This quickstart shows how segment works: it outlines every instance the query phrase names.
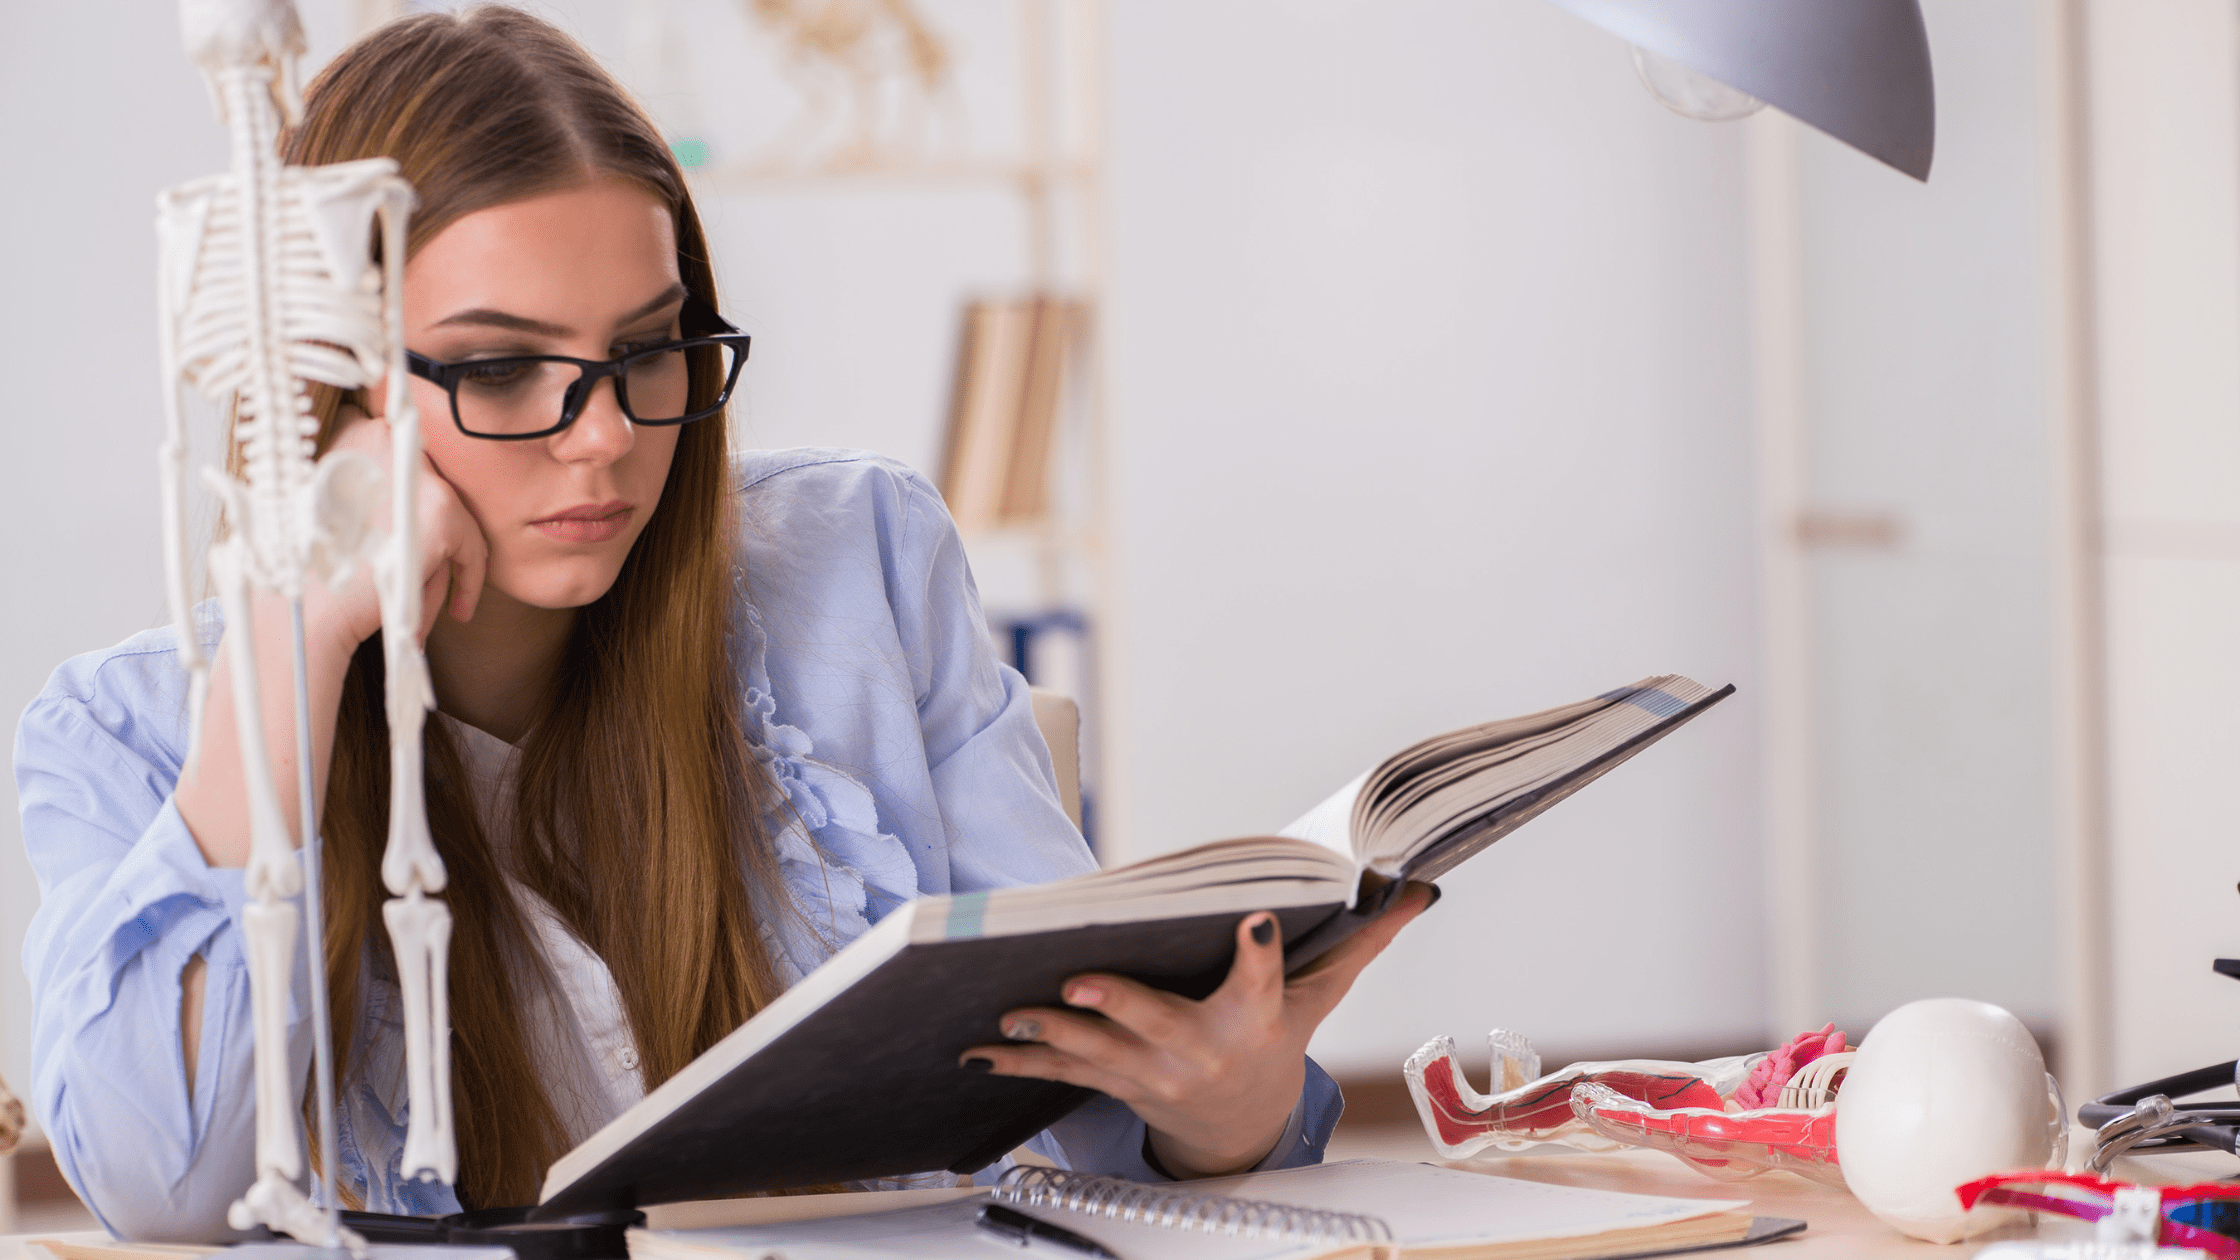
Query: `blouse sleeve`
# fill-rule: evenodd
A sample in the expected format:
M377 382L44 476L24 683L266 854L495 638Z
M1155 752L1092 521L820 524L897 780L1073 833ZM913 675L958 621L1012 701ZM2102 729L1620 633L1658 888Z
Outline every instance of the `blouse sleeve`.
M897 609L906 650L920 670L918 704L928 760L949 835L952 891L1044 882L1095 870L1095 860L1063 811L1048 749L1034 722L1025 679L994 657L978 595L956 528L932 488L912 474L905 546L915 555L917 606ZM1167 1178L1146 1160L1145 1123L1119 1101L1100 1096L1030 1142L1030 1148L1066 1167L1148 1181ZM1309 1058L1305 1086L1282 1137L1256 1171L1319 1163L1344 1105L1335 1082Z
M42 894L23 953L35 996L33 1104L65 1175L107 1229L121 1238L203 1240L233 1236L223 1220L229 1203L253 1180L254 1102L247 968L238 923L245 896L242 871L209 867L170 798L177 770L144 729L162 697L131 694L131 680L104 694L105 671L70 664L26 711L17 730L15 765L26 848ZM180 1022L182 969L198 953L206 962L200 1049L191 1100L184 1075ZM308 978L299 949L289 1018L292 1071L302 1079L309 1061Z
M1146 1124L1124 1104L1102 1094L1026 1143L1027 1148L1064 1167L1148 1182L1171 1180L1167 1173L1149 1161ZM1306 1060L1305 1085L1282 1134L1266 1156L1248 1171L1257 1172L1320 1164L1343 1109L1342 1095L1334 1080L1310 1058Z
M912 671L926 759L948 840L949 892L1049 882L1093 872L1097 862L1063 808L1050 753L1034 720L1028 685L1020 673L995 658L985 618L961 540L937 492L915 473L906 473L896 545L906 579L895 584L897 629Z

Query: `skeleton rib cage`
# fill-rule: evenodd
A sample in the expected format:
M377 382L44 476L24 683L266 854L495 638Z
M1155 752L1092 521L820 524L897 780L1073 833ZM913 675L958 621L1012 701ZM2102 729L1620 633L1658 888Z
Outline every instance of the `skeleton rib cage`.
M225 651L251 822L243 922L255 1028L256 1180L228 1215L236 1229L267 1225L314 1245L364 1247L333 1215L333 1084L325 997L302 639L302 596L309 576L338 588L358 563L371 563L381 610L393 787L382 879L394 896L383 912L395 951L405 1018L408 1119L403 1175L454 1180L445 977L451 916L439 899L446 877L427 828L422 783L422 725L434 699L417 639L421 610L414 508L421 459L418 423L405 382L402 339L402 264L412 191L387 158L308 168L282 166L276 151L282 110L295 114L292 65L302 39L288 0L184 0L188 50L202 63L233 143L232 170L169 189L158 198L160 336L166 382L166 435L161 449L168 594L182 662L191 673L192 737L184 775L197 774L209 669L192 614L185 521L187 431L180 404L188 386L233 412L240 480L214 468L202 474L223 505L229 533L210 548L209 569L225 615ZM250 587L272 590L291 602L296 629L297 763L303 845L300 858L280 808L258 696L260 648L251 624ZM286 1021L297 940L296 893L305 895L324 1203L315 1205L297 1183L303 1171L298 1119L305 1082L290 1075ZM391 468L345 451L314 461L317 427L306 382L352 390L385 384ZM385 491L392 525L384 535L374 529ZM382 260L369 261L378 230Z

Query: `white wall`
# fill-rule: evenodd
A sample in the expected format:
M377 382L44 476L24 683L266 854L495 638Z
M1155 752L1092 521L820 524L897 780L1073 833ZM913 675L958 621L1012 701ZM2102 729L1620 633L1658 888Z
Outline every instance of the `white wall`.
M1379 963L1318 1037L1314 1051L1338 1071L1385 1073L1434 1033L1473 1041L1497 1023L1556 1047L1749 1046L1763 1024L1756 846L1752 480L1741 133L1670 116L1639 87L1623 45L1542 3L1213 5L1132 1L1110 7L1114 547L1119 604L1107 619L1114 674L1113 817L1129 857L1280 825L1385 753L1441 729L1582 697L1661 670L1742 686L1743 695L1448 878L1448 898Z
M2240 954L2240 865L2229 785L2240 756L2240 733L2230 716L2240 703L2231 646L2240 639L2240 367L2240 67L2235 67L2235 11L2217 0L2172 0L2151 6L2092 0L2090 12L2095 245L2098 267L2111 809L2110 868L2104 873L2112 924L2113 1082L2134 1082L2231 1058L2240 1023L2240 991L2209 969L2213 956Z
M224 167L225 147L197 77L178 47L173 5L10 5L0 23L0 115L12 120L0 134L0 164L12 183L0 206L0 369L7 393L9 536L0 558L0 715L12 740L14 720L65 656L109 644L164 618L154 452L161 428L155 352L153 197L164 185ZM29 995L18 954L37 895L20 842L11 773L0 810L0 1075L29 1097Z
M1886 516L1899 530L1894 546L1814 548L1809 563L1817 865L1821 1011L1856 1035L1897 1004L1927 996L1962 995L2002 1004L2039 1029L2056 1024L2052 599L2052 447L2059 423L2057 322L2051 320L2053 192L2046 135L2058 111L2036 37L2052 11L2035 0L1935 0L1925 5L1937 79L1937 157L1926 186L1799 128L1797 161L1806 508L1824 516Z

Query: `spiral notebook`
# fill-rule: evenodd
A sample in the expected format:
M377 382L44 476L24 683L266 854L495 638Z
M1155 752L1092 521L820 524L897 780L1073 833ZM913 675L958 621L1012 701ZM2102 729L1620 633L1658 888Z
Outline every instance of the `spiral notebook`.
M1594 1260L1753 1243L1800 1229L1800 1222L1754 1222L1746 1202L1642 1196L1525 1181L1429 1165L1367 1159L1177 1185L1152 1186L1043 1168L1014 1168L995 1189L899 1210L711 1229L643 1229L630 1232L631 1260L835 1260L842 1256L901 1260L994 1254L974 1222L990 1198L1093 1239L1125 1260L1312 1260L1359 1257L1392 1260Z

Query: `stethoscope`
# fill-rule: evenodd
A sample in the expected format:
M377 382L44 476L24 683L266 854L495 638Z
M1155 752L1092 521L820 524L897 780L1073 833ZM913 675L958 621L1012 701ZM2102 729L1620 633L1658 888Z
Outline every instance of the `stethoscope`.
M2095 1148L2087 1169L2103 1175L2118 1156L2211 1148L2240 1156L2240 1103L2186 1103L2174 1101L2204 1091L2240 1084L2240 1059L2175 1075L2109 1093L2078 1109L2077 1120L2095 1129ZM2240 959L2215 959L2216 972L2240 980Z

